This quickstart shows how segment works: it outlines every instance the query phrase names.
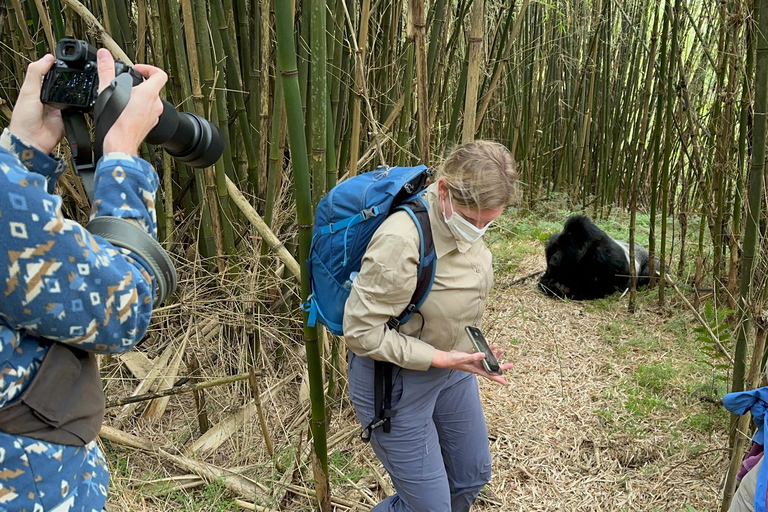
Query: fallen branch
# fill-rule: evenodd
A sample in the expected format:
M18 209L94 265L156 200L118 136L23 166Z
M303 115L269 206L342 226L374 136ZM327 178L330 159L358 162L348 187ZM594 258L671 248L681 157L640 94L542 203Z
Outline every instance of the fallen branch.
M224 377L203 382L170 388L162 391L126 397L107 402L106 408L109 408L149 400L156 398L165 397L228 384L248 379L250 375L249 372L232 376ZM261 375L260 371L257 375Z
M233 201L256 229L270 248L275 251L277 256L286 266L299 281L300 279L300 266L276 235L274 234L266 223L259 215L235 184L226 176L226 187Z
M105 47L112 53L114 57L131 66L133 63L118 44L114 41L106 29L101 24L98 20L82 3L77 0L63 0L63 2L79 15L88 26L97 33L98 36L102 41Z
M218 467L204 462L198 461L179 455L172 454L138 437L117 429L104 425L98 435L102 438L123 445L144 450L157 455L171 462L178 467L195 474L208 482L221 482L228 490L241 497L254 498L268 500L269 498L260 484L244 476L223 468ZM274 512L273 509L263 508L264 512Z
M707 323L679 289L668 274L665 273L665 282L674 289L679 296L688 307L690 309L715 343L720 351L733 366L734 361L733 359L719 340L719 339L711 329Z

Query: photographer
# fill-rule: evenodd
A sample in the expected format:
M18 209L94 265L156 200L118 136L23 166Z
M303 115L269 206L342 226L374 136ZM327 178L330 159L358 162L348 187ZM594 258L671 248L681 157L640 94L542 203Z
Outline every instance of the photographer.
M9 124L0 137L0 330L0 510L38 510L101 511L106 501L108 486L107 464L95 441L104 413L104 397L94 354L118 353L131 349L144 335L150 320L157 283L150 266L135 253L118 248L61 215L61 198L53 194L54 184L65 168L65 163L49 154L65 134L61 112L40 102L41 81L55 61L52 54L30 64ZM155 195L159 179L150 164L138 157L138 147L155 124L163 108L158 94L168 78L161 69L139 64L133 68L147 79L132 89L129 103L103 139L103 156L97 164L91 218L103 216L125 218L156 238ZM100 91L115 78L115 61L106 49L96 53Z

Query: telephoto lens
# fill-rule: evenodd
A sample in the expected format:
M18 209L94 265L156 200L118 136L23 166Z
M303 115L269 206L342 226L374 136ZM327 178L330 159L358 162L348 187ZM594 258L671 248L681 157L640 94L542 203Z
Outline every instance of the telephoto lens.
M202 168L211 166L219 159L223 152L224 146L224 138L220 129L205 119L195 114L184 112L179 112L168 102L162 99L164 108L157 124L147 136L146 143L161 145L169 154L181 162L193 167Z

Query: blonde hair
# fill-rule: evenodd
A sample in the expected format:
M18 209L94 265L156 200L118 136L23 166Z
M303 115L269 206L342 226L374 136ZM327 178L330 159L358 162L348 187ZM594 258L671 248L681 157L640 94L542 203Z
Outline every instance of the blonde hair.
M517 199L517 175L515 161L506 147L499 143L485 140L477 140L455 147L437 171L436 177L445 179L453 201L461 206L479 210L493 209L507 204Z

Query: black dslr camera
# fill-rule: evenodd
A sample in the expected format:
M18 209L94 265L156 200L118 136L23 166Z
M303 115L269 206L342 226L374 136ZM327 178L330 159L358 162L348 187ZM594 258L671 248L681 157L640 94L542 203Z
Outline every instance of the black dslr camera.
M50 71L46 74L41 91L41 101L69 114L82 113L93 113L98 97L99 83L96 59L96 49L86 41L63 37L57 44L55 50L56 61ZM200 116L190 113L176 111L173 105L163 100L164 109L155 128L147 135L146 143L161 145L171 156L190 166L201 168L213 165L222 156L224 145L224 138L219 128ZM127 74L132 78L132 87L139 84L145 79L142 75L121 61L115 61L115 77ZM121 105L119 112L108 112L104 118L116 120L125 105ZM97 154L101 142L97 140Z
M61 110L76 171L80 177L89 200L93 201L95 164L101 156L103 139L128 104L132 89L145 79L142 75L123 62L115 61L115 78L100 94L95 48L85 41L65 37L57 43L55 50L56 61L45 77L41 92L41 101ZM192 167L210 167L222 156L224 145L224 138L219 128L200 116L190 113L177 111L172 104L163 100L164 109L156 125L145 138L147 143L161 145L171 156ZM136 253L151 267L157 283L156 306L175 292L177 275L171 259L157 241L140 228L122 218L101 216L93 219L84 227L93 234L100 236L114 245L128 249ZM91 132L85 117L86 113L93 116L95 138L91 141Z
M91 112L97 99L99 82L96 61L96 49L85 41L75 39L63 38L58 42L55 50L56 60L50 71L46 74L41 93L42 102L62 110L68 110L80 112ZM115 76L128 72L132 77L135 86L143 81L143 76L119 60L115 62Z

